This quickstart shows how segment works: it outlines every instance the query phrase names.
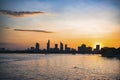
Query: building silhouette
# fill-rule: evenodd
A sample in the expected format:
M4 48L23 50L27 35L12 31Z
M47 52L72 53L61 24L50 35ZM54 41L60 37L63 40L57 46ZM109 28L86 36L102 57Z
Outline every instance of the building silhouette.
M99 50L100 50L100 45L96 45L96 49Z
M47 45L47 50L49 53L50 49L50 40L48 40Z
M65 52L67 49L67 44L65 44Z
M64 43L60 42L60 52L64 51L63 50L63 44Z
M55 44L55 48L53 49L58 49L58 44Z
M119 48L109 47L105 47L100 49L100 45L96 45L95 49L92 51L92 47L87 47L85 46L87 45L83 44L80 46L78 46L78 50L75 49L67 46L67 45L66 43L64 47L62 42L60 42L60 48L58 48L58 44L55 44L54 48L51 48L50 45L50 40L48 40L47 44L47 48L45 49L40 49L40 45L37 41L35 45L35 46L30 47L25 50L11 50L4 48L0 48L0 53L39 53L43 54L46 53L44 54L51 53L58 54L56 53L60 54L64 53L67 54L65 53L69 54L68 53L76 54L78 52L80 54L98 54L98 53L102 55L104 57L112 57L119 58L120 60L120 46ZM64 48L65 46L65 50Z
M65 44L65 53L70 53L71 52L71 48L66 45L68 44Z
M78 53L87 53L86 45L84 44L82 44L82 45L78 47Z
M40 46L39 43L36 43L36 46L35 51L39 51L40 50Z
M88 54L92 53L92 47L87 47L86 49L86 53L90 53Z
M60 52L59 51L58 44L55 44L54 51L56 53Z
M84 44L82 44L81 48L81 52L84 53L86 53L86 45Z
M84 51L85 45L80 46L78 47L78 51L76 51L76 49L68 47L66 48L66 52L64 49L63 52L60 52L59 48L58 47L58 43L57 45L56 43L54 48L50 48L50 49L49 53L60 54L64 53L67 54L76 54L77 52L81 54L84 54L82 53L87 54L89 54L87 53L92 54L92 48L90 47L86 47L86 51ZM97 46L97 44L95 50L100 50L100 53L102 57L113 58L115 58L120 59L120 46L119 48L109 47L105 47L100 49L100 46ZM39 50L41 51L36 51L36 48L39 48L37 47L31 47L25 50L11 50L3 48L0 48L0 53L33 53L31 54L36 53L43 54L47 54L48 51L45 49ZM93 50L93 54L97 54L94 52ZM36 44L37 46L39 45L37 44Z
M93 51L93 53L98 54L100 53L100 45L96 45L96 47Z
M80 45L82 46L78 46L78 53L87 54L93 53L92 52L92 47L86 47L86 45L84 44Z

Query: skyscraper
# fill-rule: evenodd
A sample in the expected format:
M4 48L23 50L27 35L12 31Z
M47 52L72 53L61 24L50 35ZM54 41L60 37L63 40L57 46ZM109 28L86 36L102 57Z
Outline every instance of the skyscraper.
M67 44L65 44L65 50L67 50Z
M63 51L63 44L64 43L60 42L60 51Z
M37 51L41 50L39 48L39 43L36 43L36 46L35 50Z
M93 52L94 53L98 54L99 52L100 54L100 45L96 45L96 47Z
M55 44L55 49L58 49L58 44Z
M82 44L81 49L82 49L82 53L86 53L86 45L84 44Z
M100 50L100 45L96 45L96 50Z
M50 49L50 40L48 40L47 47L47 51L51 50Z

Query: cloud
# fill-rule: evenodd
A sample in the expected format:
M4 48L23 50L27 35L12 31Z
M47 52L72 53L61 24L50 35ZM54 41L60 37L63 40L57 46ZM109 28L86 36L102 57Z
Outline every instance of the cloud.
M55 33L55 32L43 30L35 30L23 29L15 29L8 27L0 27L0 30L10 30L19 31L23 31L32 32L36 32L49 33Z
M32 32L36 32L49 33L54 33L54 32L43 30L31 30L19 29L14 29L14 31L25 31Z
M15 17L22 17L35 15L45 14L45 12L35 11L37 12L24 11L17 12L17 11L4 10L0 10L0 14L5 15L7 15Z

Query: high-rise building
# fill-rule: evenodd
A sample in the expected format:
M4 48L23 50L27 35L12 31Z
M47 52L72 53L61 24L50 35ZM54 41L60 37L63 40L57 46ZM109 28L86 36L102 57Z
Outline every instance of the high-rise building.
M78 53L87 53L87 49L85 44L82 44L81 47L79 45L78 49Z
M58 44L55 44L55 49L58 49Z
M63 44L64 43L60 42L60 51L63 51Z
M47 51L51 50L50 49L50 40L48 40L47 47Z
M87 53L92 53L92 47L87 47L87 51L86 49Z
M96 45L96 50L100 50L100 45Z
M81 53L81 46L78 46L78 53Z
M67 50L67 44L65 44L65 50Z
M55 44L54 51L56 53L60 52L59 51L58 44Z
M96 47L93 52L94 53L98 54L99 52L100 54L100 45L96 45Z
M35 50L38 51L40 50L39 47L40 49L39 45L40 47L39 43L36 43L36 47Z

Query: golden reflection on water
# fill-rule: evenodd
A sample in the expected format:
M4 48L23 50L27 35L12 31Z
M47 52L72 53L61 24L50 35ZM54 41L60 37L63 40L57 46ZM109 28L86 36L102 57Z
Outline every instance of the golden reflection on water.
M11 71L12 71L14 75L19 76L17 75L22 75L21 79L24 80L23 78L25 78L25 80L95 80L101 79L110 80L116 80L114 79L119 78L120 72L119 74L120 68L120 61L116 59L112 59L104 58L99 55L83 55L79 54L75 55L67 54L68 55L62 54L63 55L57 54L45 55L35 54L33 55L21 56L19 56L23 58L19 61L14 61L8 64L6 70ZM14 66L14 68L8 67L10 66ZM19 57L16 58L19 59ZM6 67L5 64L4 67ZM25 58L26 60L23 59ZM27 58L29 59L26 59Z

